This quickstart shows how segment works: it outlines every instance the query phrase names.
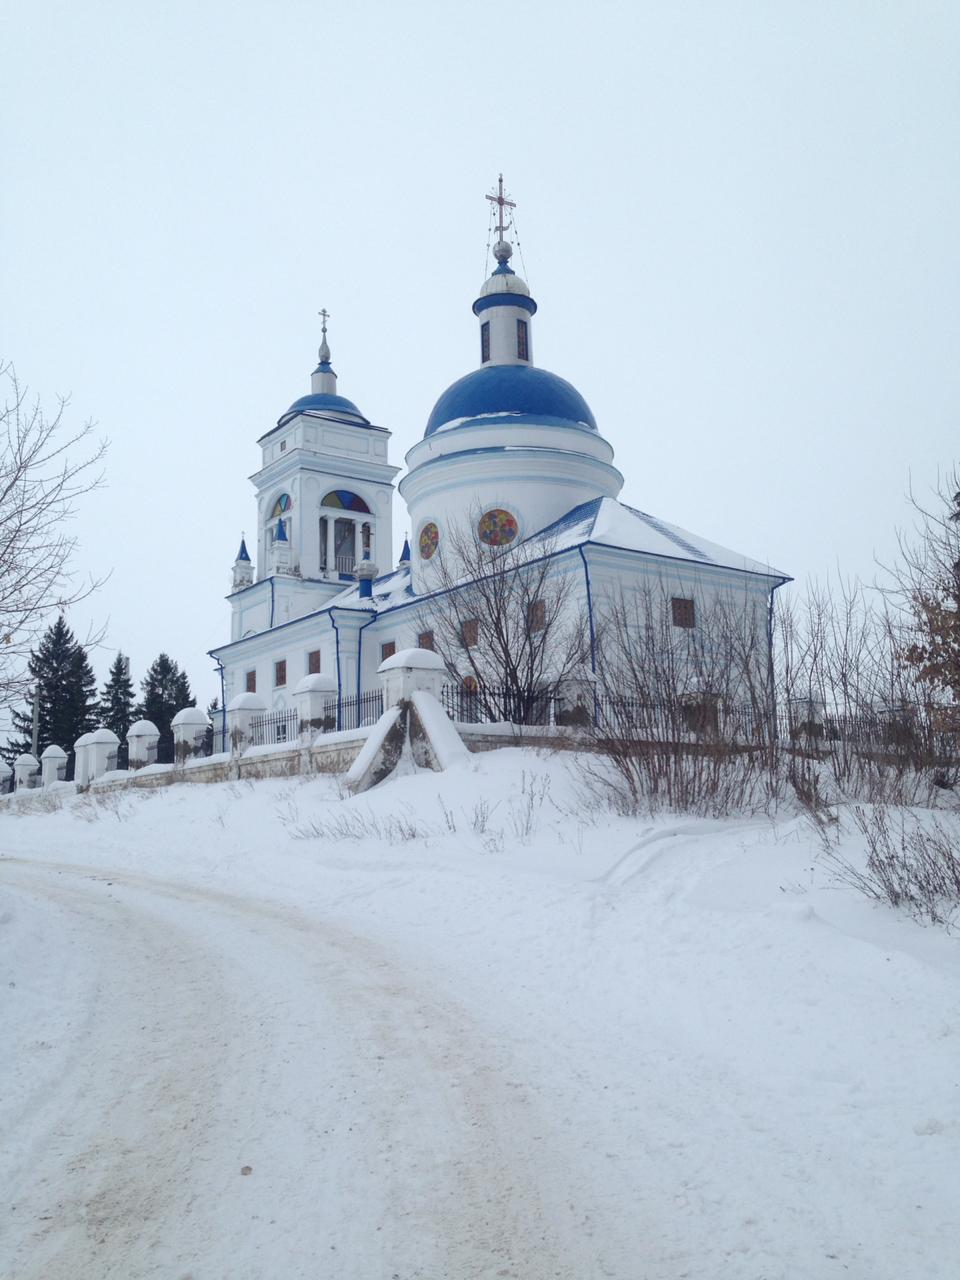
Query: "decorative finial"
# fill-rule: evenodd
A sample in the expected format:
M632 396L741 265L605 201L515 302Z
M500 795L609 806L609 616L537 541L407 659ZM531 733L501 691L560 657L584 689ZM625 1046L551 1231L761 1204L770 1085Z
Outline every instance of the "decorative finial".
M512 221L504 223L504 210L513 210L517 203L505 195L502 172L498 180L498 187L495 194L487 194L486 199L498 207L498 220L497 224L498 240L493 249L494 257L502 266L512 257L513 248L505 239L506 232L512 228Z
M327 329L327 320L331 317L324 307L318 314L322 317L322 341L319 350L319 359L321 363L329 363L331 358L330 349L326 339Z

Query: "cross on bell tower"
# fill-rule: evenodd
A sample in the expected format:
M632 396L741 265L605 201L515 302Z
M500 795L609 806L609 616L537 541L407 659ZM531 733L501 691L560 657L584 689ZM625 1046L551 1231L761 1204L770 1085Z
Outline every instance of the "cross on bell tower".
M487 194L486 199L493 205L497 207L497 223L498 241L493 250L495 258L502 264L509 260L512 255L512 247L505 240L505 233L512 228L512 222L505 222L505 210L513 210L517 204L505 194L502 172L498 179L498 187L496 193Z

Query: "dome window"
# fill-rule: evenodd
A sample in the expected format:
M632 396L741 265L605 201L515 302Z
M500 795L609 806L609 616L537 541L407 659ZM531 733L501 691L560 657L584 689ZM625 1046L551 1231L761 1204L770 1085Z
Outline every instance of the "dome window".
M353 492L345 490L329 491L323 498L321 505L325 507L370 514L370 509L364 500Z
M430 560L437 551L439 541L439 533L438 526L433 522L429 522L422 527L419 538L419 553L422 560Z
M528 324L526 320L517 319L517 355L520 360L529 360L528 347Z
M481 363L487 363L490 359L490 323L488 321L481 324Z
M508 545L515 540L519 531L517 520L511 513L503 509L491 509L482 515L478 523L477 530L480 541L489 546L496 547Z

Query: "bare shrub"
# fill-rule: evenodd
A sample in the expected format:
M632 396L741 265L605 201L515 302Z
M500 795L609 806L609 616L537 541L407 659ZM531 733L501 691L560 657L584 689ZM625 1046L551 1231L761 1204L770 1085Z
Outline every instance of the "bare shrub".
M906 811L882 805L869 808L855 805L852 811L854 823L865 839L868 855L864 868L855 864L836 848L824 854L837 879L876 901L904 910L915 919L954 928L960 911L960 839L955 825L930 817L925 821Z
M957 733L950 733L913 665L904 660L904 628L900 618L882 598L869 595L859 584L841 584L833 593L813 586L799 603L785 605L777 609L774 629L781 736L795 758L806 757L823 761L834 799L856 799L872 803L927 804L934 802L936 792L951 789L957 781L958 749Z
M520 843L527 844L539 827L543 806L549 795L550 787L550 775L528 775L524 769L521 778L521 795L518 802L511 802L508 811L508 820L515 836Z
M595 756L581 762L589 784L619 813L630 814L664 808L716 816L732 812L766 810L782 793L770 663L766 598L745 592L695 599L694 625L676 625L672 599L665 585L622 595L608 609L602 621L596 724L588 732Z

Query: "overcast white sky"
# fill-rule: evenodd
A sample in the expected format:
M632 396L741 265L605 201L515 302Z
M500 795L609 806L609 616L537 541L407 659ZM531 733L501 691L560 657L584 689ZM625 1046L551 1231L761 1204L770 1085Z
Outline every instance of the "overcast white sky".
M392 461L402 463L442 389L477 363L476 322L469 309L484 276L488 191L501 168L515 198L528 281L537 300L535 359L582 390L626 477L623 500L804 579L837 569L869 578L908 518L906 487L927 490L959 457L960 4L952 3L676 3L321 3L54 3L14 0L3 18L0 135L4 165L0 219L0 353L47 402L70 392L72 419L95 418L111 442L105 486L79 512L80 568L113 576L74 627L109 618L107 645L93 657L101 678L117 647L130 654L136 679L161 649L181 661L204 702L218 690L206 650L230 635L225 592L241 529L254 532L255 441L310 384L322 305L332 312L330 338L341 391L393 433Z

